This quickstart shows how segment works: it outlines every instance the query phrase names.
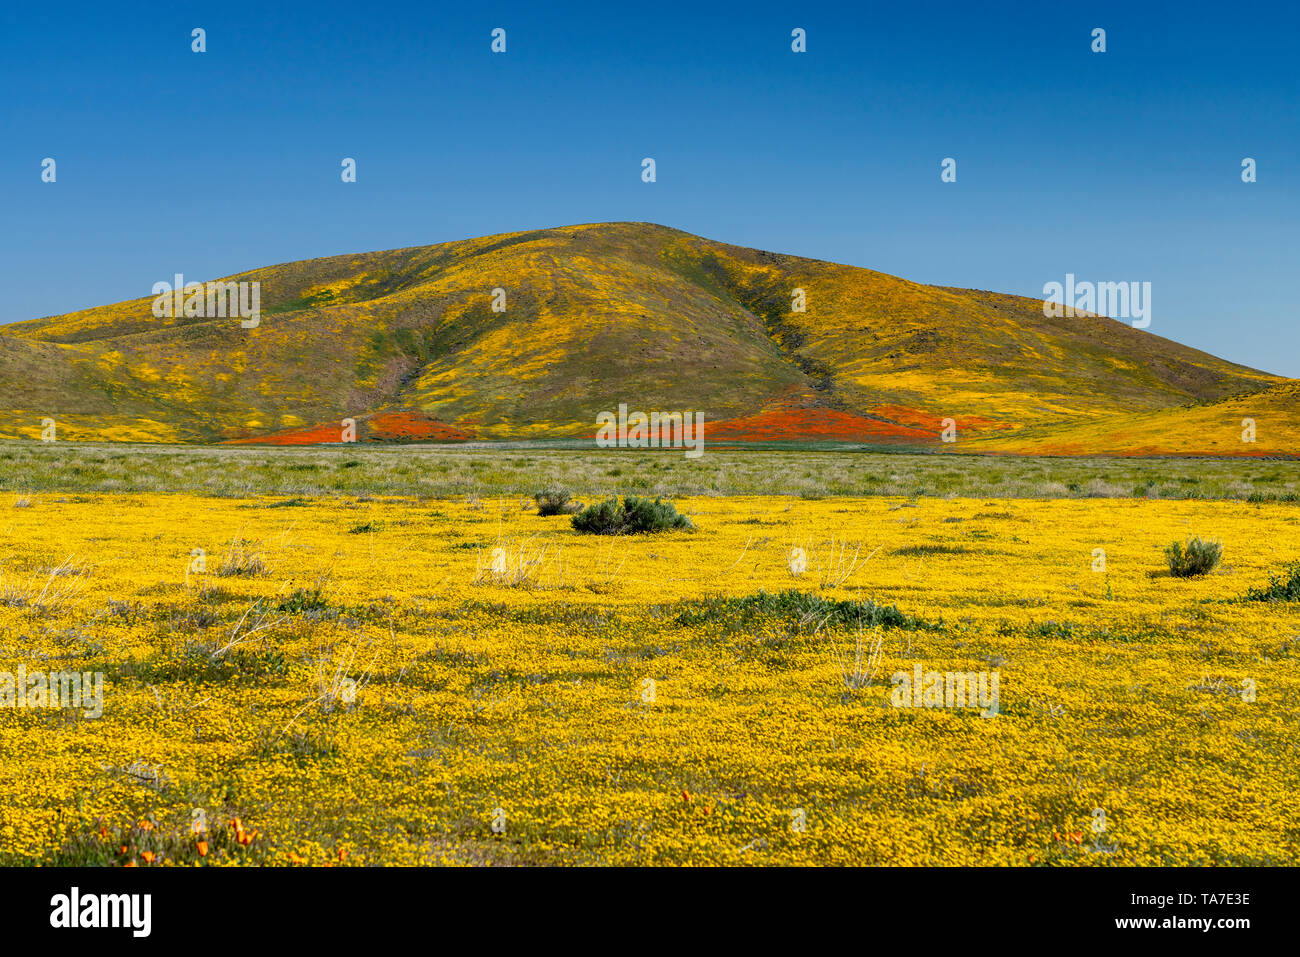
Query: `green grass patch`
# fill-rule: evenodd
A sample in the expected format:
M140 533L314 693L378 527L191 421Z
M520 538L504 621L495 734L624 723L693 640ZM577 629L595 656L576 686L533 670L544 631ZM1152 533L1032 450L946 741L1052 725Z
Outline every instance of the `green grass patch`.
M748 596L707 598L685 604L675 619L679 624L687 626L711 622L720 622L737 628L751 625L761 620L779 619L811 625L813 627L847 625L933 631L942 629L942 622L935 623L906 614L893 605L880 605L870 599L850 600L827 598L817 594L790 589L777 593L762 591Z

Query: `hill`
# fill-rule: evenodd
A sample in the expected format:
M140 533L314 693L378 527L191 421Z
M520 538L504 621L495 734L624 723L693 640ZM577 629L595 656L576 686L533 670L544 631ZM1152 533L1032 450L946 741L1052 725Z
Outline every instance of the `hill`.
M154 317L151 297L0 327L0 437L37 437L44 417L56 419L59 438L196 442L328 440L344 417L359 421L361 441L591 438L598 413L626 403L635 410L699 410L731 440L836 438L939 448L940 423L951 416L973 448L1014 451L1054 448L1098 452L1191 446L1172 437L1146 436L1160 422L1192 439L1209 427L1240 431L1236 400L1258 394L1297 412L1292 380L1245 368L1105 317L1047 319L1039 299L923 285L871 270L727 245L658 225L615 222L522 232L421 247L294 262L240 273L224 281L260 283L262 317L255 329L230 318ZM1118 442L1111 438L1130 416L1135 432ZM791 311L796 289L803 289L807 311ZM504 290L504 311L493 311L495 289Z

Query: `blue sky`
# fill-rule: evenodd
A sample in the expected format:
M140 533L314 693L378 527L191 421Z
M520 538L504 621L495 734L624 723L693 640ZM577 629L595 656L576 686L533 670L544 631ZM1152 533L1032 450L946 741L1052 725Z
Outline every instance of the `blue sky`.
M1042 296L1044 283L1065 279L1152 282L1152 332L1272 372L1300 377L1300 325L1292 287L1300 272L1300 82L1295 65L1300 16L1293 4L1104 3L832 4L803 3L291 4L6 4L0 16L0 279L0 323L144 296L177 271L196 281L284 261L445 241L498 232L593 221L650 220L723 241L870 267L924 282ZM507 53L489 52L492 28L507 29ZM342 157L357 159L358 182L340 182ZM940 182L942 158L957 159L957 183ZM207 30L207 53L191 53L191 28ZM42 158L56 158L57 183L40 182ZM790 51L792 28L807 30L807 54ZM1107 29L1107 53L1090 51L1092 28ZM1242 158L1257 160L1258 182L1241 182ZM656 158L657 183L642 183L640 161Z

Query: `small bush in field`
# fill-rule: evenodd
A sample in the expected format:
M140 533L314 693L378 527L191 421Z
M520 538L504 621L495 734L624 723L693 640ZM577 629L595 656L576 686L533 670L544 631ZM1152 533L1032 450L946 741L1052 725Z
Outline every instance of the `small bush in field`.
M622 503L615 497L587 507L572 517L572 525L578 532L609 535L651 533L677 529L694 529L689 517L679 514L673 503L627 495Z
M1190 537L1185 546L1175 541L1165 548L1165 553L1171 574L1177 577L1189 577L1207 574L1219 565L1223 549L1219 542L1204 541L1196 537Z
M534 494L534 499L538 507L537 515L542 516L551 516L567 514L571 514L578 511L581 507L580 503L573 502L570 492L562 488L547 488Z

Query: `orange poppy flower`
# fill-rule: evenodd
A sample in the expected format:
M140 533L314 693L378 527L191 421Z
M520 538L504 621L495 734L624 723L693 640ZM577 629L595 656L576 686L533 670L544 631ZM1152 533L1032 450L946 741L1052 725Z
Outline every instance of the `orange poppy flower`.
M206 841L201 840L197 842L197 849L200 856L206 856L208 849L208 845Z
M151 864L153 861L155 856L153 852L149 851L144 851L141 855L146 864Z

